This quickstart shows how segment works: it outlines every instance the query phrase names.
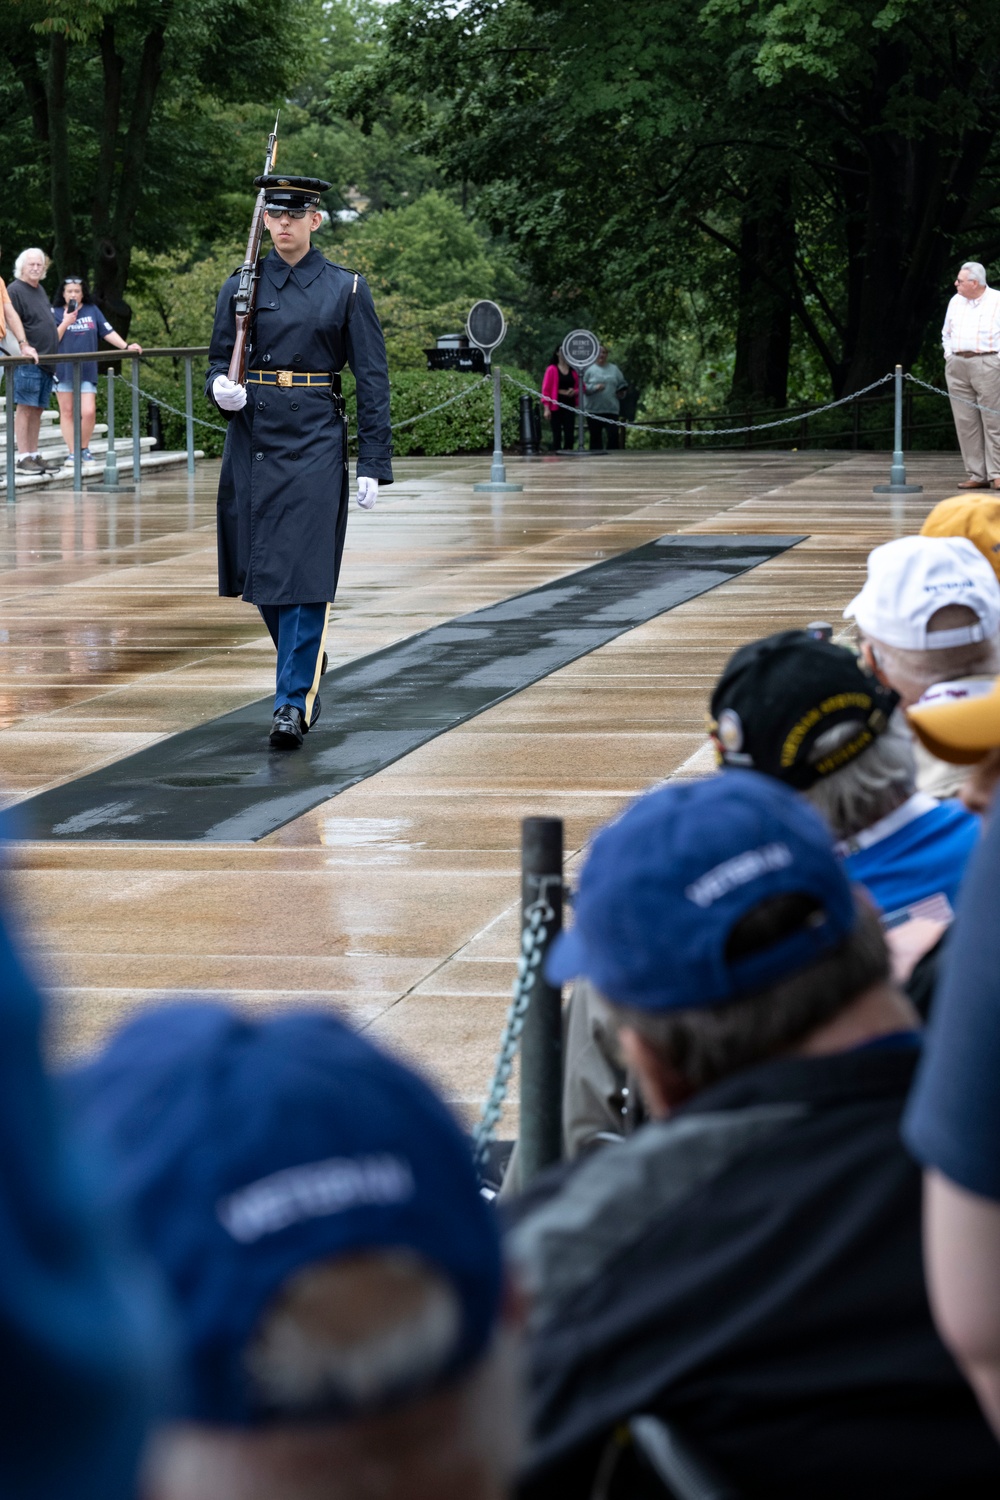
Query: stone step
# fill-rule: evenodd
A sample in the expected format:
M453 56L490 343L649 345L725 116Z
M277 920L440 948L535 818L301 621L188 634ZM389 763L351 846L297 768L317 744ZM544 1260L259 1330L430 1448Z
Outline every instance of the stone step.
M71 488L73 475L72 465L46 475L16 475L15 485L17 492L41 487L65 489ZM184 464L187 456L184 450L151 452L145 448L139 461L141 470ZM116 440L115 446L120 479L132 471L132 449L131 440ZM83 479L92 483L101 480L104 470L104 462L83 464ZM6 489L6 471L4 465L0 470L0 490ZM203 450L195 450L194 456L196 460L206 457ZM151 443L153 439L143 439L144 444ZM107 445L103 444L102 453L106 453Z

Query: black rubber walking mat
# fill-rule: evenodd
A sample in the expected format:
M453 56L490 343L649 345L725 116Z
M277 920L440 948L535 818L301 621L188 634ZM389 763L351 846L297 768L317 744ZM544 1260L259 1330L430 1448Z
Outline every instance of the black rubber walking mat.
M780 554L804 538L776 536L679 536L671 535L442 625L329 671L322 681L323 715L297 752L272 752L267 743L273 702L267 698L169 738L98 771L24 801L13 810L15 838L31 839L246 842L257 840L450 729L638 625Z

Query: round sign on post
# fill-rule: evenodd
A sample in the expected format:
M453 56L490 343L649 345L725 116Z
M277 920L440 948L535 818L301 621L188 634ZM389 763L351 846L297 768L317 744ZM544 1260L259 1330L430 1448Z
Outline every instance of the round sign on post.
M577 413L578 433L576 453L584 454L584 404L582 398L582 372L595 362L602 346L594 333L585 329L578 329L569 333L565 338L561 347L561 351L566 361L581 377L581 398L577 403Z
M504 339L507 329L506 321L501 308L495 303L486 299L475 302L467 318L466 329L470 342L482 349L489 360L489 355Z
M573 331L566 336L562 345L562 352L567 362L572 368L581 371L595 362L600 349L600 342L590 330L579 329Z
M504 339L507 329L505 317L500 307L490 300L483 299L476 302L470 310L466 324L466 331L471 343L483 350L488 366L492 366L494 418L494 446L490 481L473 485L474 491L520 491L523 486L507 482L502 447L502 426L500 368L492 365L491 354Z

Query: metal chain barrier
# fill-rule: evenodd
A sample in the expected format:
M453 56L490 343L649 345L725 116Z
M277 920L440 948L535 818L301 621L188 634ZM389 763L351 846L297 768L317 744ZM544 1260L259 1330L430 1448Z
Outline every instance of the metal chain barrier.
M478 385L470 386L447 400L415 416L390 425L394 431L413 424L427 416L442 410L458 401L465 399L489 381L491 377L483 375Z
M944 397L949 400L959 403L988 414L1000 416L1000 412L982 405L965 397L958 396L934 386L907 371L902 377L927 390Z
M894 379L894 374L888 373L861 389L835 401L792 417L743 426L720 429L700 429L693 433L685 428L674 429L628 422L585 411L585 418L621 428L642 432L682 437L703 437L721 435L734 435L791 425L854 401L860 397ZM524 384L503 371L503 378L531 395L541 397L542 393ZM577 415L580 408L545 397L546 404L560 407Z
M138 387L140 395L174 414L184 418L188 417L186 412L173 406L159 395L148 392ZM197 417L192 414L191 420L195 423L225 434L228 428ZM131 392L133 388L132 382L124 376L111 370L112 375Z
M478 384L461 391L447 400L413 417L391 424L393 431L411 425L430 415L442 410L458 401L465 399L488 381L490 377L484 376ZM181 417L186 417L186 412L172 405L159 395L146 391L139 387L139 394L170 412ZM224 434L227 432L227 428L192 415L192 420L198 424ZM131 391L133 383L123 375L115 374L115 378ZM356 441L356 437L352 434L349 441Z
M517 976L514 982L512 1001L507 1014L492 1081L484 1103L481 1118L473 1134L474 1156L481 1175L488 1149L501 1115L528 1006L548 935L548 924L556 914L545 896L543 887L542 895L525 910L527 921L523 927Z

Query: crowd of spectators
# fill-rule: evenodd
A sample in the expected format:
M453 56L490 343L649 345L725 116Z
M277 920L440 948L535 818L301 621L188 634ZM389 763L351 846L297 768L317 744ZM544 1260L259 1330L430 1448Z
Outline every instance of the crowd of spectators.
M13 338L4 340L3 352L31 361L14 367L12 390L15 412L16 470L22 475L45 475L73 465L74 453L74 362L52 358L60 353L94 354L101 339L118 349L141 353L141 345L126 342L91 300L82 277L74 274L64 279L58 301L54 306L43 284L52 262L40 247L30 247L19 254L14 264L14 279L8 289L1 280L0 339L9 330ZM81 463L94 462L89 446L96 420L97 362L83 362L80 371L80 397ZM50 405L53 388L56 392L65 451L43 453L39 447L43 413Z
M497 1205L482 1194L465 1134L426 1082L327 1013L296 1011L260 1020L205 1001L148 1007L88 1062L54 1080L42 1066L43 1003L2 927L0 1232L7 1252L2 1311L13 1370L0 1475L3 1493L102 1500L539 1500L662 1495L639 1434L649 1421L686 1456L687 1500L703 1475L733 1500L939 1500L1000 1494L1000 933L992 912L1000 870L1000 819L989 812L1000 769L1000 534L992 501L962 501L932 511L922 533L875 549L838 641L825 630L788 630L742 645L724 666L707 705L718 770L702 780L673 779L641 797L593 840L581 872L572 921L547 955L550 982L572 985L566 1020L563 1162L519 1191L512 1171Z
M570 368L561 346L555 350L543 376L541 391L542 415L551 432L551 451L571 451L581 443L578 433L578 416L582 399L589 449L592 453L625 447L622 403L627 393L635 397L627 415L634 419L636 397L619 367L610 361L608 348L602 343L593 362L581 372Z

